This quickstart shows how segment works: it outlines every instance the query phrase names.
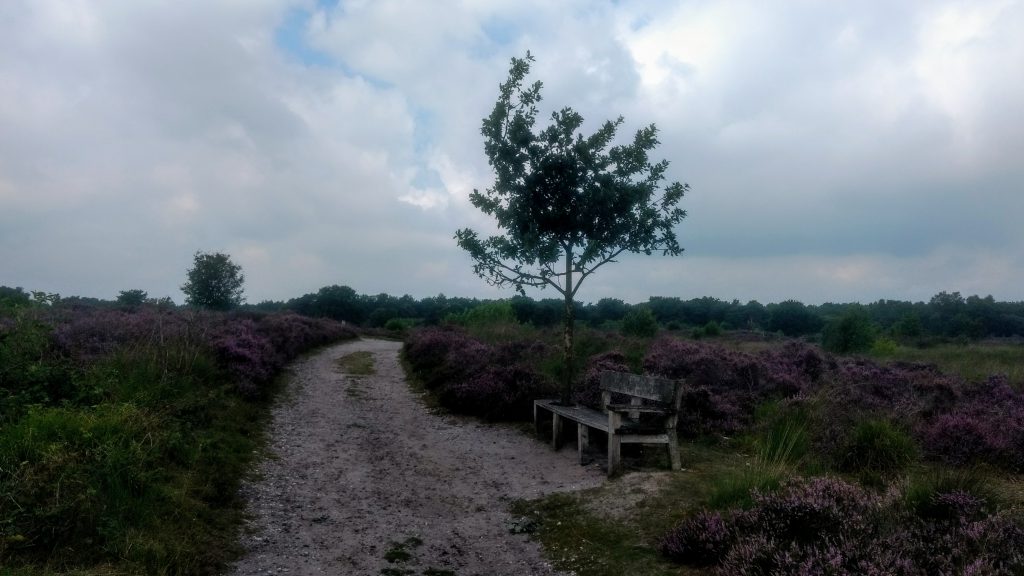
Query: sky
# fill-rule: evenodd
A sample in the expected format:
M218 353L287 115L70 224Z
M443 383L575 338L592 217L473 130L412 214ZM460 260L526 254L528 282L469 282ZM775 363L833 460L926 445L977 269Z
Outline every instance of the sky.
M329 2L277 0L5 0L0 3L0 285L112 300L122 290L137 289L183 302L180 286L196 252L225 252L244 269L247 301L286 300L336 283L366 294L497 298L515 295L485 284L452 237L460 227L491 233L495 224L468 202L470 192L494 184L480 132L513 57L535 56L530 79L544 82L541 118L568 105L585 116L584 132L622 115L621 142L646 125L657 124L661 143L652 156L669 160L668 179L691 185L680 206L689 212L676 231L685 251L680 257L627 256L590 276L577 295L583 302L612 297L638 303L652 296L822 303L888 299L926 301L940 290L1024 301L1024 2L1008 0L816 2L617 0L361 0ZM558 297L550 288L533 297Z

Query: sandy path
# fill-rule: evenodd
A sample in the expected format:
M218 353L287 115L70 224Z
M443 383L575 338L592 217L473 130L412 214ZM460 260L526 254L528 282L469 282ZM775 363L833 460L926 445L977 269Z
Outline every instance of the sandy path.
M512 430L484 425L468 419L431 415L406 384L398 359L400 343L363 339L338 345L294 364L289 398L275 407L271 435L272 458L260 464L261 480L244 488L253 519L244 543L247 553L229 573L241 575L269 574L394 575L541 575L554 573L540 557L539 546L509 532L507 503L510 499L535 497L544 493L579 489L600 484L604 475L594 466L580 467L572 449L554 453L542 444ZM336 366L336 359L355 351L373 352L377 374L365 377L346 377ZM408 560L388 562L384 556L399 557L408 554Z

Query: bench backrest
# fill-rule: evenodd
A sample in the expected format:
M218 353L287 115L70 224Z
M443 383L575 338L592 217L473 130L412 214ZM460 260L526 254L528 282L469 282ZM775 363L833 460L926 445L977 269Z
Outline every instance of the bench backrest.
M661 402L678 407L680 381L661 378L650 377L620 372L602 372L600 379L600 386L603 391L628 395L634 397Z

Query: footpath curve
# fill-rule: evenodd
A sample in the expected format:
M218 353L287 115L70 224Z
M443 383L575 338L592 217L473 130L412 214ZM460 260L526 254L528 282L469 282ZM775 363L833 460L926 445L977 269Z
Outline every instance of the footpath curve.
M552 452L548 447L506 427L485 425L466 418L432 415L408 386L398 359L401 343L379 340L361 340L335 345L293 364L288 391L274 409L269 446L272 456L259 464L258 479L244 487L251 520L242 541L247 553L227 573L242 576L262 574L333 575L528 576L557 574L540 557L539 545L509 531L508 503L511 499L530 498L557 491L570 491L600 485L605 475L594 466L579 467L573 451ZM337 359L359 350L374 354L375 375L347 376L337 367Z

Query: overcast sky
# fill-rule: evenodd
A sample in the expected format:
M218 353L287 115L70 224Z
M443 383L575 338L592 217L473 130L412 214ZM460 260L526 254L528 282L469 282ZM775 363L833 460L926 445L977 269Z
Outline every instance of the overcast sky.
M669 178L691 184L678 234L685 251L679 258L630 256L587 279L578 296L586 302L610 296L637 303L652 295L814 303L891 299L926 300L941 290L1024 301L1024 2L975 0L959 2L786 2L471 0L276 1L3 0L0 4L0 285L103 298L134 287L182 302L180 288L195 251L224 251L244 268L248 301L288 299L336 283L363 293L505 297L471 273L471 262L452 240L458 227L488 231L491 223L467 202L470 191L493 184L479 134L512 58L530 50L536 59L530 79L544 81L542 114L571 105L587 118L587 130L622 114L624 138L653 121L661 131L655 157L670 160Z

